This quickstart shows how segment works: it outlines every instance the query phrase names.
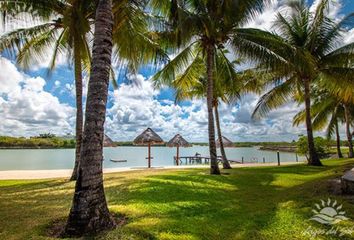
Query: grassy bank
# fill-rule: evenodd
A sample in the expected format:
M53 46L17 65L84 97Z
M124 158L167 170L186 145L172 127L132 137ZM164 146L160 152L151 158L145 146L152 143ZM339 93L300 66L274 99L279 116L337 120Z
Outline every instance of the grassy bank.
M342 204L347 217L354 219L354 198L347 196L337 196L328 191L328 179L340 176L344 170L353 166L354 160L325 160L325 167L309 167L305 165L235 169L225 171L223 176L210 176L207 170L196 169L186 170L159 170L118 173L105 175L105 182L107 199L111 211L117 214L124 214L127 218L127 224L116 230L97 236L98 239L210 239L337 239L329 237L314 238L303 233L309 226L318 230L330 228L309 220L312 215L311 209L322 199L335 199ZM49 223L67 217L72 197L74 184L63 180L11 181L0 181L0 239L47 239L47 227ZM353 227L353 220L343 223L341 227ZM341 239L351 239L352 235Z

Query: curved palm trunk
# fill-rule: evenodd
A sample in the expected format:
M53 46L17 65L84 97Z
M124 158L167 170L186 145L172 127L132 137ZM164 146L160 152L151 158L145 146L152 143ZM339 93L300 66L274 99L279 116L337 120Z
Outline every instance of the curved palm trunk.
M304 84L305 93L304 95L305 101L306 121L307 134L308 142L308 147L309 153L308 164L314 166L322 166L322 164L315 149L312 126L311 113L310 89L310 84L309 79L305 79L303 80Z
M77 107L76 114L76 144L75 159L75 163L71 178L69 179L72 181L77 180L78 171L78 167L80 160L81 145L82 141L83 121L83 116L82 93L83 86L82 79L82 72L81 59L81 55L79 47L78 40L75 40L74 47L74 59L75 65L74 63L75 71L75 77L76 99L76 109Z
M345 114L346 128L346 132L348 143L349 148L349 152L348 156L349 158L353 158L354 156L352 140L352 135L350 129L350 122L351 122L349 110L347 105L344 105Z
M76 182L74 198L65 230L64 235L69 236L78 236L89 233L94 233L113 228L117 225L109 212L105 197L103 182L102 164L103 158L103 149L104 127L108 90L112 48L112 31L113 25L112 4L112 0L100 0L97 8L96 15L92 67L88 89L87 103L86 106L84 132L82 142L81 160L79 166L78 177Z
M342 151L341 153L340 138L338 126L338 122L335 123L336 138L336 142L337 152L338 158L343 158Z
M218 108L218 104L216 102L214 109L215 114L215 118L217 129L219 142L221 154L222 155L223 167L225 169L231 169L231 167L226 155L222 139L222 135L220 123L219 116Z
M220 174L220 171L218 165L217 158L217 154L215 140L215 128L214 124L213 107L213 84L214 86L213 77L214 53L214 50L212 46L208 46L207 51L207 77L208 75L207 84L207 97L208 119L208 125L209 141L210 163L210 173L213 174Z

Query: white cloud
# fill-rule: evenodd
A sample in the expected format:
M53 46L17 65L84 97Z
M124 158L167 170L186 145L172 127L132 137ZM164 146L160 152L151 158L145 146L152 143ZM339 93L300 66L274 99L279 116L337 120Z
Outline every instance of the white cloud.
M66 132L72 132L74 119L74 109L66 104L60 103L59 99L48 92L44 90L45 80L39 77L31 77L21 72L19 72L15 65L5 58L0 57L0 65L2 70L0 73L0 83L2 87L0 90L0 123L0 135L22 136L37 135L44 132L50 132L58 134L62 134Z
M208 117L206 104L204 100L193 100L187 105L174 105L174 102L168 99L162 100L156 100L159 97L160 91L154 89L150 81L146 79L141 75L128 77L137 84L122 84L119 89L110 93L110 99L112 106L107 109L106 130L108 135L115 140L126 141L132 140L147 127L153 127L163 139L167 141L177 133L181 133L184 137L190 141L207 141L208 137L208 131L207 127ZM219 109L222 129L225 135L231 139L237 141L266 141L271 140L278 141L288 141L297 138L297 135L305 133L303 126L297 127L292 127L292 117L298 110L294 104L288 104L283 107L271 112L268 118L258 121L252 120L251 115L259 97L252 95L247 95L239 104L231 106L221 103Z

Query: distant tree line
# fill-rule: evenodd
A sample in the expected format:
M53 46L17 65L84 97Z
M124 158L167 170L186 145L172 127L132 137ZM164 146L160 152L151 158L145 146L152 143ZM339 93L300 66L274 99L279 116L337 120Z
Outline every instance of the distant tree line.
M16 137L0 136L0 148L75 148L75 140L73 139L66 139L54 136L45 137L42 135L40 136L28 138L20 137Z

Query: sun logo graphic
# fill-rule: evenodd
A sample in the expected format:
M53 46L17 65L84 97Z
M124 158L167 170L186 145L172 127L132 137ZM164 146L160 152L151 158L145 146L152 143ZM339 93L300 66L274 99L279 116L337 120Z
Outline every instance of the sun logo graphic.
M331 199L328 199L327 202L321 200L321 204L315 204L315 209L311 210L314 214L314 215L310 220L316 221L322 224L331 225L337 224L339 222L344 220L348 220L348 219L345 215L345 211L342 210L342 205L338 205L337 201L331 201Z

